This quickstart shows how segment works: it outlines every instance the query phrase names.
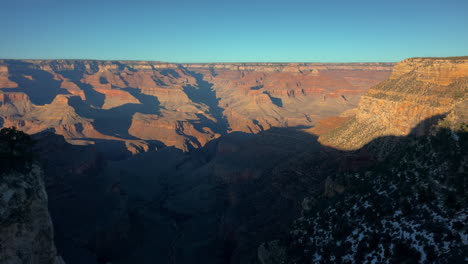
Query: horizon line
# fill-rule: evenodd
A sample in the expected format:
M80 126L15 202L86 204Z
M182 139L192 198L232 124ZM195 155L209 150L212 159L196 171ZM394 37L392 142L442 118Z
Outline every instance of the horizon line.
M115 62L152 62L157 63L180 64L259 64L263 63L276 64L339 64L355 64L376 63L380 63L395 64L404 60L409 59L468 59L468 55L463 55L459 56L422 56L408 57L401 60L395 61L331 61L308 61L310 62L302 61L282 61L284 62L276 61L234 61L202 62L177 62L154 60L121 59L94 59L60 58L47 59L41 58L0 58L0 60L35 61L55 61L59 60L72 61L92 61Z
M127 59L93 59L85 58L87 59L65 58L55 58L51 59L37 58L0 58L0 60L15 60L22 61L20 60L41 61L66 60L75 61L113 61L120 62L118 61L137 62L155 62L160 63L183 64L251 64L260 63L283 64L313 64L320 63L324 64L341 63L353 64L366 63L397 63L402 60L396 61L307 61L246 61L230 61L206 62L176 62L157 60L149 60Z

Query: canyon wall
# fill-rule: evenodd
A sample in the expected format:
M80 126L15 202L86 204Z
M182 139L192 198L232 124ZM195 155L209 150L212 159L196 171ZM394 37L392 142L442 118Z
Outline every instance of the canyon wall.
M3 88L1 110L3 122L16 122L26 128L34 129L34 125L43 125L37 131L52 127L70 142L81 144L96 142L95 146L70 146L59 136L48 134L41 156L60 161L44 167L47 173L69 171L67 175L56 173L48 183L52 216L56 225L58 249L68 263L139 263L152 262L255 263L257 248L262 242L277 239L301 213L302 206L307 207L324 194L340 192L346 189L331 177L340 173L363 172L377 161L372 157L335 149L355 149L370 143L399 138L410 133L426 133L432 117L441 115L449 126L468 119L466 100L466 70L460 70L458 76L438 78L434 70L446 68L463 69L466 58L408 60L401 62L388 80L379 84L380 79L390 75L390 64L169 64L155 62L108 62L82 61L30 62L58 78L47 87L65 87L47 94L36 94L30 81L44 78L41 74L20 69L31 77L21 78L13 74L14 66L9 67L8 79L19 84L16 88ZM176 146L107 163L99 174L82 173L100 168L99 143L106 141L137 152L147 152L151 147ZM320 135L321 145L310 132Z
M321 135L320 142L327 145L348 150L359 149L375 138L387 136L405 136L411 133L415 135L427 134L431 126L437 123L439 119L445 118L446 122L459 123L467 120L468 98L468 57L455 57L451 58L413 58L404 60L396 65L389 79L369 89L367 93L361 97L357 109L352 112L344 113L338 125L329 129L324 129L326 120L320 122L324 125L311 129ZM419 125L424 121L424 125Z
M131 61L55 60L0 60L0 125L4 127L15 126L28 133L35 133L48 129L53 129L73 144L90 144L108 142L117 142L127 147L129 152L135 153L165 146L172 146L186 151L200 147L221 135L236 131L255 133L274 127L287 127L312 126L321 118L338 115L342 111L355 108L360 97L370 88L388 77L393 63L359 63L337 64L311 63L227 63L205 64L176 64L161 62Z
M389 79L371 88L360 100L357 109L347 111L338 116L320 120L314 128L305 131L318 135L325 153L335 154L339 159L337 163L338 170L328 173L322 195L310 195L304 199L301 215L279 239L264 243L258 248L257 253L260 263L276 263L347 262L431 263L435 262L456 263L466 260L466 228L453 228L454 223L467 223L466 188L468 161L468 57L447 58L413 58L404 60L396 65ZM304 178L314 178L320 170L316 169L303 175Z

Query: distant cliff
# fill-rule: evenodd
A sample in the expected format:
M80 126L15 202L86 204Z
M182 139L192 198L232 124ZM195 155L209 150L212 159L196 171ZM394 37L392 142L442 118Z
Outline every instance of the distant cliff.
M35 133L51 128L74 144L114 142L127 148L129 152L135 153L162 146L174 146L185 151L202 146L221 135L235 131L254 133L273 127L312 126L320 118L336 115L345 110L356 107L358 99L372 86L387 78L392 68L393 63L234 63L198 64L177 64L161 62L133 61L53 60L0 60L0 127L15 126L29 133Z
M447 116L447 121L459 121L468 120L468 57L455 57L451 58L415 58L403 60L395 66L389 79L371 88L360 100L354 115L347 115L348 121L326 133L319 131L321 143L346 150L358 149L377 137L388 136L405 136L411 132L420 135L428 132L428 128L443 116ZM424 122L425 126L416 127L419 123L429 118L434 118L433 122Z

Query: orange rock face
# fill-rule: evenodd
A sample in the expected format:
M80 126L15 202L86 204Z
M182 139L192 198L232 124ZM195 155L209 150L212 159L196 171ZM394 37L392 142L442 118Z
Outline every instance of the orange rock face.
M8 92L10 93L0 93L0 116L4 116L23 115L34 110L34 107L30 100L28 94L23 93Z
M395 66L392 74L388 80L377 85L370 89L360 100L354 117L340 127L322 135L319 139L322 143L345 149L358 149L375 138L386 136L405 136L412 132L417 134L422 133L427 127L414 128L422 122L436 116L449 115L453 116L452 112L461 106L467 104L468 96L468 57L454 57L452 58L422 58L406 59Z
M319 135L326 134L326 133L331 131L340 127L350 119L349 117L327 117L329 118L324 118L318 121L316 125L312 128L307 130L306 131L312 134Z
M255 133L273 127L298 126L312 126L320 118L337 115L341 112L356 106L359 98L372 86L387 78L390 74L391 64L370 63L366 64L265 64L219 64L207 65L193 64L184 65L188 69L202 74L207 82L213 84L213 89L219 98L220 107L224 108L225 115L232 130Z
M315 124L320 118L334 116L343 111L356 107L359 99L370 87L387 78L393 65L386 63L360 63L348 64L296 63L292 64L270 63L212 64L175 64L160 62L124 61L61 60L23 61L0 60L0 113L4 126L16 126L32 134L47 129L54 129L57 134L64 135L69 142L89 142L95 140L107 140L122 141L131 153L149 150L149 142L155 141L187 151L202 146L221 135L235 131L254 133L273 127L304 126L309 127ZM14 82L10 76L14 76L18 82Z
M220 136L221 135L214 133L209 127L204 127L198 131L195 127L196 123L192 123L188 121L179 121L176 119L185 119L173 115L177 113L166 112L162 116L156 115L146 115L138 113L133 116L132 123L129 129L130 134L138 138L145 140L159 140L167 146L172 146L187 151L194 148L198 148L205 145L208 142ZM174 135L174 130L177 133Z
M415 58L407 59L396 65L390 78L391 79L397 79L411 72L415 75L415 79L418 81L440 85L445 86L449 85L461 78L467 77L468 67L468 57L454 57L450 58L441 59L425 58Z
M14 88L18 87L18 84L10 80L9 77L8 67L4 65L0 65L0 88Z
M109 109L127 104L140 104L140 101L134 97L129 93L125 91L114 89L99 88L95 88L94 90L101 94L105 95L104 105L103 103L102 108L103 109Z

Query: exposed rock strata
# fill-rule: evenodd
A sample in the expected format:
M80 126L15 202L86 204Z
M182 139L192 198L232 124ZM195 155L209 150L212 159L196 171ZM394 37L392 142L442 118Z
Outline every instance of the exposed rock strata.
M468 57L455 57L453 58L419 58L407 59L397 64L388 80L377 85L369 90L360 100L354 117L340 127L322 135L319 141L325 144L348 150L360 148L373 139L384 136L407 136L411 130L415 134L427 133L428 127L447 114L456 119L454 109L462 109L468 99ZM425 122L425 127L416 127L420 122L434 117L434 122Z
M336 115L342 111L355 107L360 96L370 87L387 78L393 63L360 63L338 64L308 63L263 63L175 64L161 62L131 61L53 60L0 60L0 94L3 98L0 113L2 126L16 126L30 134L52 128L72 143L111 141L122 141L128 146L143 145L130 140L150 141L155 140L167 146L174 146L183 150L198 148L220 135L236 131L255 133L273 127L312 126L320 118ZM145 151L148 147L131 147L130 152Z
M306 131L320 136L320 142L335 148L323 148L332 155L334 151L341 156L339 164L343 168L331 172L325 180L325 192L304 199L302 217L298 218L281 240L264 243L258 249L258 262L265 263L367 262L416 263L435 262L448 263L463 262L467 257L466 223L467 219L466 190L468 102L468 57L455 57L451 58L417 58L404 60L395 66L394 71L388 80L372 88L361 98L357 109L344 112L340 116L322 119L315 127ZM305 178L314 178L322 169L302 175Z

